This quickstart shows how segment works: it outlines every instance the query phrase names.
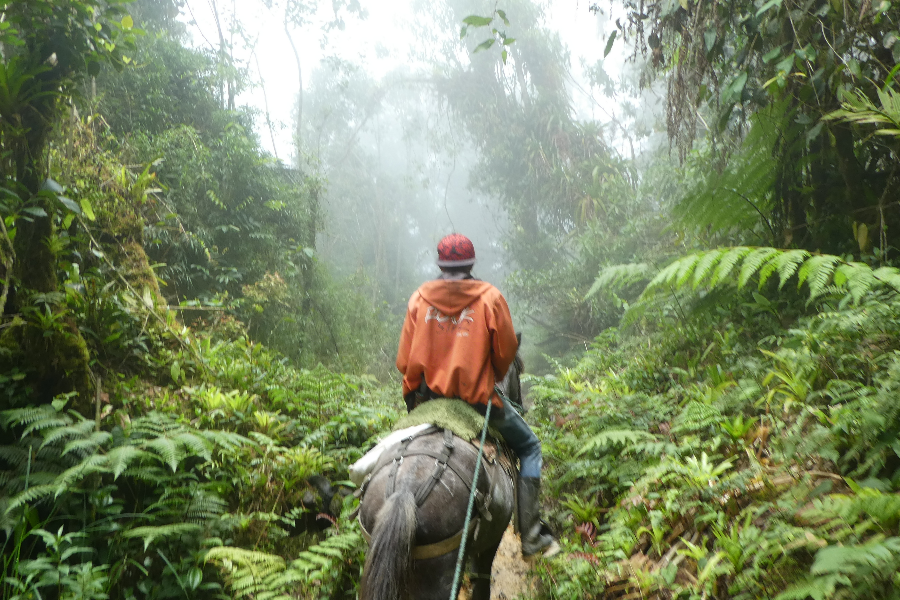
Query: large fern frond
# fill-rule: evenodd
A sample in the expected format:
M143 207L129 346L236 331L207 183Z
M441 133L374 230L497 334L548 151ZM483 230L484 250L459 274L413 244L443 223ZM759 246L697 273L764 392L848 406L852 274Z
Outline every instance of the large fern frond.
M755 277L760 289L772 275L780 279L780 287L796 275L798 288L807 287L810 301L829 295L846 294L857 302L867 293L879 287L885 287L895 292L900 292L900 270L893 267L883 267L875 269L864 263L847 261L835 255L813 255L803 250L783 250L767 247L736 247L718 249L691 254L677 259L660 271L650 282L644 292L645 297L659 288L682 288L690 284L695 289L702 285L712 288L722 285L732 285L740 289L746 287Z
M122 536L126 538L141 538L144 544L145 552L153 542L158 539L197 533L201 529L200 525L193 523L173 523L171 524L156 526L143 526L134 528L123 533Z
M362 550L363 538L356 530L333 535L299 553L296 559L287 564L280 556L232 547L214 547L207 553L206 560L218 564L226 573L235 598L253 597L274 600L286 600L293 597L290 590L298 584L319 585L331 576L338 574L351 559Z
M619 289L646 280L652 270L652 266L646 263L614 265L601 268L596 278L594 283L586 294L585 299L590 298L602 290Z
M578 456L610 446L622 446L626 449L630 446L642 442L655 441L656 437L652 434L646 431L636 430L609 430L593 436L584 441L582 448L577 453Z
M751 119L751 127L739 151L729 157L728 162L720 172L713 169L697 170L705 174L696 179L694 185L676 205L672 214L685 226L711 229L713 231L728 231L737 228L748 230L758 226L762 222L772 203L772 192L777 171L776 154L773 150L782 132L770 115L762 111ZM781 105L778 110L786 111L787 107ZM773 106L772 114L778 114Z
M57 489L55 485L39 485L33 486L17 495L12 499L6 508L6 512L8 513L25 504L29 504L39 499L53 495Z

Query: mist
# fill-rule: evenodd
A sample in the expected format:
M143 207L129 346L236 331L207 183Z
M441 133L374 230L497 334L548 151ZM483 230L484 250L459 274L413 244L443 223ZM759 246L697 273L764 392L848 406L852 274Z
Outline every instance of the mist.
M509 299L517 325L538 365L546 365L540 355L584 347L603 324L579 316L579 309L548 290L554 272L572 269L571 256L584 256L578 241L584 226L597 219L588 185L576 171L590 162L628 160L635 166L665 145L659 90L640 81L647 61L621 38L606 46L625 8L584 3L517 2L504 7L502 19L491 2L408 2L369 4L345 2L304 5L303 11L290 3L186 3L180 17L197 49L218 52L217 31L226 30L228 60L251 79L236 98L252 110L259 142L281 163L322 179L321 213L315 239L316 256L338 280L351 281L373 304L385 306L385 317L397 331L410 293L435 274L436 243L448 232L462 232L473 240L478 260L474 274L497 285ZM582 285L589 284L598 266L610 257L581 261ZM490 26L462 28L470 15L491 17ZM485 51L478 47L491 38L498 40ZM641 177L630 173L632 187Z

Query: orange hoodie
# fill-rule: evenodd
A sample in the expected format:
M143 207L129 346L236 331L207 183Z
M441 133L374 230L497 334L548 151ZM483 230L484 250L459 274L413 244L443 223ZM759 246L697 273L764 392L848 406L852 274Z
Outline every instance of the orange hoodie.
M423 375L429 388L439 396L462 399L473 405L486 405L490 397L495 407L503 407L493 390L495 382L502 379L516 355L517 342L508 305L498 289L486 282L470 279L466 280L438 280L426 282L412 295L401 335L396 365L403 376L403 396L419 388Z

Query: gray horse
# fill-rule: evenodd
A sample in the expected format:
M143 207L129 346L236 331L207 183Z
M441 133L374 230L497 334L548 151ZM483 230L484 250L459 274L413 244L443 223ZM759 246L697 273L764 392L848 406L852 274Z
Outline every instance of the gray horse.
M362 582L360 600L393 600L411 598L418 600L449 600L477 458L477 448L468 441L439 430L416 437L401 448L387 449L368 484L360 511L360 523L371 535ZM487 450L477 487L476 506L468 533L466 558L471 559L471 576L474 581L472 600L489 600L491 567L502 536L512 516L515 494L512 469L503 465L503 457L494 457ZM499 388L514 402L521 403L519 380L523 362L517 357Z

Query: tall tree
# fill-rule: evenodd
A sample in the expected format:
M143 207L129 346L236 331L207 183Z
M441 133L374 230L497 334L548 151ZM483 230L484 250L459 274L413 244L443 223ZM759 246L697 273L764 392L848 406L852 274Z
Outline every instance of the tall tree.
M49 178L48 143L73 93L86 77L97 74L104 63L119 66L131 61L125 53L134 45L133 19L125 12L123 3L109 3L98 0L12 0L0 8L0 51L0 145L4 157L0 164L0 201L6 239L4 285L11 289L6 314L23 317L3 332L3 345L33 370L30 377L40 397L46 400L61 392L77 391L84 402L89 398L92 386L85 343L77 328L68 322L57 277L57 256L60 245L56 228L73 203L60 194L64 191Z
M713 202L756 207L775 236L769 243L836 252L861 252L872 245L858 234L862 224L890 246L900 218L884 208L898 201L894 169L898 157L885 139L838 121L822 120L858 91L873 101L880 87L890 85L900 54L897 32L900 10L890 3L783 0L775 2L629 2L628 32L637 40L637 52L649 55L656 70L667 76L667 126L671 138L683 160L701 130L707 137L723 178L712 176L703 196L710 201L691 205L698 225L709 225ZM771 157L754 181L740 181L735 194L735 177L728 177L728 159L737 149L739 162ZM757 132L744 142L749 128Z

